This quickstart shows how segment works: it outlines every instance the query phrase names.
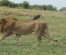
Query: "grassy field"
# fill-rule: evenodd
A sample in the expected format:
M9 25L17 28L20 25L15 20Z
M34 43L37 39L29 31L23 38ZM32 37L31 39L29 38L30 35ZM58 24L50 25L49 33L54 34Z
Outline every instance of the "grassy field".
M22 37L23 43L24 44L19 46L17 43L18 43L17 40L16 36L15 35L11 35L11 36L6 38L6 39L1 42L0 43L0 55L66 55L66 12L54 11L42 11L42 15L40 19L41 20L47 23L48 25L49 30L51 38L59 40L57 41L59 42L52 44L50 44L47 39L43 39L42 37L42 42L40 46L38 47L34 47L32 46L36 44L36 35L33 33L29 35L23 35ZM4 18L5 17L10 17L8 16L13 17L14 17L20 20L32 20L32 19L34 16L35 15L41 12L40 10L31 10L27 9L29 10L24 9L14 8L0 7L0 19ZM30 36L30 40L29 38Z

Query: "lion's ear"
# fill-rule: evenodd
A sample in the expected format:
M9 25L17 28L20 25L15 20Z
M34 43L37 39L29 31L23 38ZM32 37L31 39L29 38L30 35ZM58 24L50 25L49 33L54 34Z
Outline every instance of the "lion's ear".
M7 22L5 19L1 19L0 23L3 24L7 23Z

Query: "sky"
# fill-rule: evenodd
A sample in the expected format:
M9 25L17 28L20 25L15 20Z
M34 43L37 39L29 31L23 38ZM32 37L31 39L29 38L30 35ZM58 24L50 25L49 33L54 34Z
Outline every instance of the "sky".
M31 5L44 5L42 4L48 5L52 5L56 7L58 8L56 9L61 9L62 7L66 7L66 0L9 0L16 3L20 3L24 1L30 2L28 3Z

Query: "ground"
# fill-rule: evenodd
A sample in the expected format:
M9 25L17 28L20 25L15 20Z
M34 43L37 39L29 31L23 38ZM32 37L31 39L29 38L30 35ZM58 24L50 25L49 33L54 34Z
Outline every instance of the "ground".
M42 42L40 46L36 47L33 46L36 44L36 35L33 33L29 35L24 35L22 36L23 44L22 45L18 45L18 42L16 36L14 34L9 37L8 37L1 42L0 43L0 55L66 55L66 33L65 35L66 31L66 12L54 11L42 11L42 14L40 20L41 20L47 23L48 24L49 34L50 32L50 37L56 40L58 40L58 42L53 44L50 44L47 39L43 38L42 37ZM32 20L34 16L35 15L41 12L41 10L31 10L29 9L25 10L27 9L14 8L0 7L0 19L4 18L5 17L10 17L8 16L13 17L14 17L20 20Z

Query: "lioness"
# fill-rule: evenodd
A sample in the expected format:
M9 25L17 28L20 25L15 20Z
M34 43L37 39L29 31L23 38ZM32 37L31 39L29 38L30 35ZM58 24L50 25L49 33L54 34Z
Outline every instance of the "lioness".
M33 21L27 21L17 20L17 21L13 19L1 19L0 22L0 32L3 33L3 36L0 36L0 41L1 41L6 37L12 34L15 34L20 37L22 35L27 35L33 32L35 32L35 33L37 37L37 42L38 40L37 46L40 45L41 40L41 36L45 37L46 38L50 41L50 40L54 41L56 41L51 38L50 37L48 32L48 28L46 23L42 21L37 20ZM21 44L21 39L20 42Z

